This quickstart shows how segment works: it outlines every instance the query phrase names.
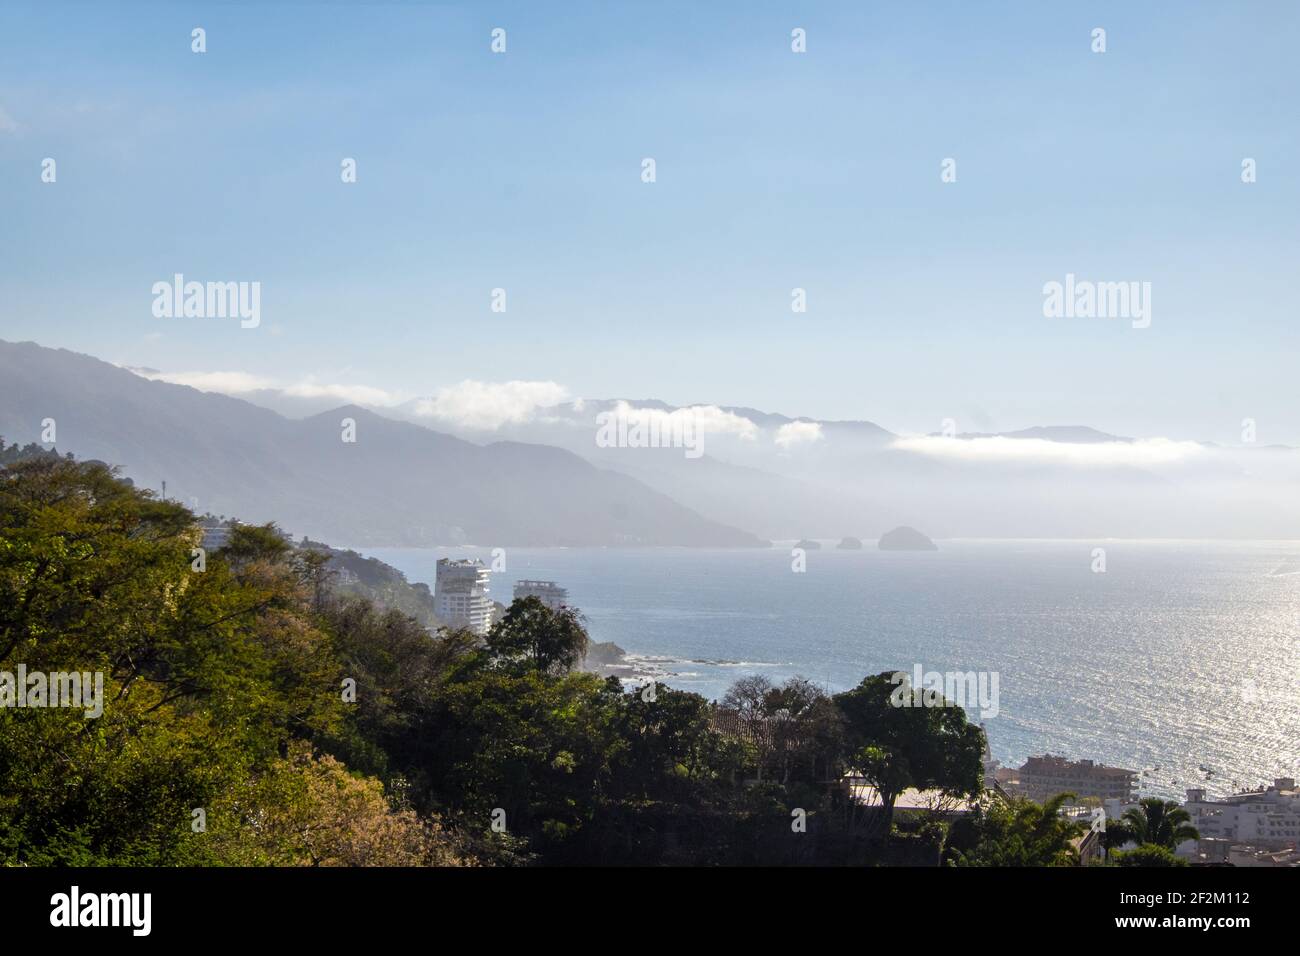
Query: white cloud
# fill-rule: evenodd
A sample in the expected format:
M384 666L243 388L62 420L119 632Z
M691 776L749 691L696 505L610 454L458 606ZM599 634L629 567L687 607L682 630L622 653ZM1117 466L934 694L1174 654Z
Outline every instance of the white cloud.
M679 427L683 419L692 418L691 426L697 433L720 434L730 434L746 440L752 440L757 437L758 427L748 419L713 405L700 405L678 408L672 411L648 407L637 408L625 401L619 401L614 410L615 415L626 420L630 427L636 422L647 428L671 429L675 422Z
M347 402L360 405L381 406L396 404L399 400L396 396L381 389L363 385L321 384L309 379L283 388L284 393L293 397L310 398L320 398L324 397L341 399Z
M133 370L144 378L188 386L204 391L233 395L238 395L265 390L275 390L292 397L337 399L343 402L375 406L394 405L399 399L384 390L362 385L319 383L310 378L290 385L282 385L271 379L240 372L224 371L202 372L162 372Z
M2 106L0 106L0 133L16 133L18 130L18 125Z
M495 430L505 425L531 420L540 407L558 404L569 399L565 386L550 381L513 381L495 383L467 380L458 384L439 388L433 397L419 400L412 406L416 416L475 430ZM290 398L331 400L379 408L396 406L406 400L404 396L368 385L321 382L311 376L289 384L270 378L242 372L222 371L161 372L152 370L131 369L137 374L149 379L190 386L200 390L238 396L260 391L273 391Z
M1207 456L1208 449L1196 442L1157 438L1126 442L1072 443L1002 437L963 439L932 436L897 438L891 445L897 449L933 457L972 462L1039 464L1081 467L1150 467L1179 464Z
M817 422L809 422L795 421L783 425L778 429L774 438L774 444L787 450L796 445L815 442L824 439L822 425Z
M472 429L493 431L505 425L530 421L539 408L561 403L569 397L565 386L549 381L511 381L500 383L465 380L458 384L440 388L433 397L421 400L414 407L415 414Z
M147 379L188 386L203 391L237 394L276 387L273 381L240 372L179 372L175 373L133 370L139 375Z

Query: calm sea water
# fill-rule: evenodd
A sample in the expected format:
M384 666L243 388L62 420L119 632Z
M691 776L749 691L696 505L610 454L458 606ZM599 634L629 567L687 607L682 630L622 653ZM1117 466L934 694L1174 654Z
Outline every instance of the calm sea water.
M716 698L740 675L760 672L776 682L800 674L836 692L882 670L987 671L999 674L999 714L984 721L996 759L1016 767L1030 754L1051 752L1140 770L1145 794L1181 797L1187 786L1203 786L1217 794L1300 772L1300 542L943 541L936 553L810 550L805 573L792 573L789 546L767 550L508 549L506 572L493 575L492 596L508 605L514 581L523 578L553 579L569 589L571 601L585 613L593 640L615 642L629 653L639 673L656 675L670 685ZM487 549L371 549L366 552L431 585L439 556L492 558ZM1105 547L1106 573L1093 573L1092 549Z

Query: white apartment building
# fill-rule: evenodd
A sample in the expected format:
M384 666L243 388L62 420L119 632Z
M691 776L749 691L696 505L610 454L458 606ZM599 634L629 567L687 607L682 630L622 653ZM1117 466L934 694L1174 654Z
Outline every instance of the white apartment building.
M1300 847L1300 795L1293 778L1277 778L1272 786L1236 793L1220 800L1207 799L1204 788L1188 788L1183 806L1200 835L1200 841L1185 841L1176 848L1176 855L1194 862L1211 863L1232 862L1236 865L1266 866L1297 865L1292 862L1278 862L1282 859L1298 858L1293 848ZM1137 802L1107 798L1103 803L1108 820L1118 820L1127 809L1141 809Z
M1205 789L1188 789L1185 807L1191 817L1191 821L1204 839L1217 839L1258 847L1282 849L1300 844L1300 795L1294 778L1277 778L1270 787L1236 793L1220 800L1207 799Z
M480 635L485 635L492 625L493 603L489 595L490 569L477 559L440 559L437 563L435 585L435 616L449 625L465 627Z
M551 581L531 580L520 580L515 583L513 591L513 599L517 600L527 597L537 597L545 605L552 610L558 610L562 607L567 606L568 598L568 593L566 589Z

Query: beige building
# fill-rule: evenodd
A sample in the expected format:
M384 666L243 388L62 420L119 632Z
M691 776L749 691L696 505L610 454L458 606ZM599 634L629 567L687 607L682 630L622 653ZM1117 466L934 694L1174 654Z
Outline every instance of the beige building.
M1092 797L1104 800L1113 799L1128 803L1137 800L1138 771L1112 767L1089 760L1071 761L1063 757L1046 754L1039 757L1030 757L1022 767L1004 775L1003 786L1010 792L1041 803L1060 793L1073 793L1079 798Z

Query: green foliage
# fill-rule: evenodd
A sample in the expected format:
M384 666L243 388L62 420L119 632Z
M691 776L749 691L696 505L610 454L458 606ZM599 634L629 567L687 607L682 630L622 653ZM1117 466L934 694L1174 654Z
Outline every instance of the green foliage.
M106 466L0 445L0 671L89 671L103 674L104 709L96 719L70 708L0 708L0 865L375 865L578 863L781 863L882 861L853 828L840 783L846 765L865 775L892 801L908 786L978 793L983 736L956 707L896 709L886 673L832 699L801 677L777 687L761 678L742 678L718 707L695 694L658 685L651 694L577 671L590 642L576 610L552 611L534 597L514 602L484 640L465 630L430 630L427 619L370 600L397 580L355 555L366 592L339 586L335 552L314 543L297 548L275 527L230 523L227 544L195 563L202 532L190 511L120 481ZM965 834L955 825L946 850L953 863L1068 861L1068 825L1043 809L1019 804L983 812ZM890 850L899 862L934 862L943 829L921 826ZM791 832L791 811L801 811L808 831ZM492 827L496 811L504 812L505 831Z
M190 564L200 533L187 509L137 491L100 465L35 455L0 469L0 670L101 672L104 695L103 716L88 719L80 708L0 709L0 861L27 864L170 864L232 862L220 849L240 846L240 839L221 839L220 826L259 819L258 786L294 742L341 734L350 718L338 693L341 669L330 635L312 620L302 569L274 528L235 528L229 548L209 557L202 572ZM209 813L209 830L196 833L192 824L197 807Z
M1113 865L1124 867L1180 867L1188 865L1186 861L1175 856L1172 850L1164 846L1148 843L1128 851L1118 851L1111 853L1109 862Z
M844 717L849 767L878 790L885 812L884 830L888 834L897 797L907 788L936 789L954 795L976 796L982 789L984 737L982 729L968 722L963 709L945 700L936 706L899 706L900 692L911 696L905 674L901 684L892 671L865 678L857 688L833 697Z
M992 800L978 809L971 817L956 821L950 829L944 853L945 864L952 866L992 866L1013 867L1078 865L1078 853L1071 841L1085 832L1085 825L1061 817L1060 809L1074 794L1060 794L1041 805L1022 798Z
M710 728L710 705L699 695L658 686L653 700L646 699L638 692L620 696L618 709L613 716L615 734L621 745L612 756L610 794L620 801L685 800L695 793L700 782L711 779L719 756L720 739ZM610 678L606 686L611 693L618 688L616 679Z
M563 674L571 670L583 660L587 650L588 638L577 612L571 608L551 609L535 596L514 600L503 617L492 626L487 638L487 647L499 661L530 668L545 674Z
M1133 841L1141 846L1151 845L1172 850L1185 841L1199 839L1199 832L1191 823L1190 814L1175 801L1164 801L1158 798L1147 798L1140 801L1139 807L1126 810L1120 820L1109 826L1106 834L1107 846L1118 847Z

